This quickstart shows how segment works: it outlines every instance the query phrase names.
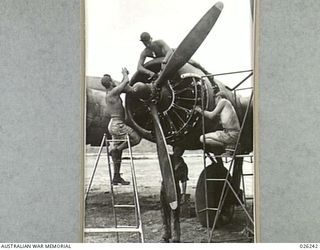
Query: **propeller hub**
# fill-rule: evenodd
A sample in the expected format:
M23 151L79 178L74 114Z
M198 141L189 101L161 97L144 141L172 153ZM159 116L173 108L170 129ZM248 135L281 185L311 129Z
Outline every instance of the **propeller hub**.
M135 96L140 99L146 100L150 98L152 93L152 88L151 84L141 83L143 82L138 82L133 85L134 96Z

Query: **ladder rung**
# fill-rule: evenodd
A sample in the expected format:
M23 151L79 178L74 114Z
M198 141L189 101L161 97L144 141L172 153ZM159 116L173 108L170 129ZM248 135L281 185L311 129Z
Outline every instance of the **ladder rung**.
M223 179L219 178L221 179L213 178L208 178L207 181L227 181L227 179Z
M130 227L126 226L127 227L117 228L85 228L84 231L86 233L118 233L122 232L127 233L133 232L140 233L142 232L141 228L134 227Z
M110 142L125 142L128 140L126 139L108 139L105 141Z
M112 165L116 163L121 163L121 165L130 165L131 163L130 162L124 163L126 162L117 161L114 163L115 162L110 162L111 166Z
M244 176L253 176L253 173L249 173L251 174L241 174Z
M249 158L253 157L253 155L241 154L236 154L235 157L237 158L241 158L239 157L244 158ZM232 155L214 155L215 158L232 158Z
M123 205L119 204L118 205L114 205L115 208L135 208L135 205L130 205L132 204L127 205Z
M201 210L197 212L200 213L207 211L207 210L212 211L218 211L218 208L203 208L205 209L201 209Z
M130 156L122 155L121 158L121 160L130 161L131 159L131 157ZM111 158L111 155L110 156ZM133 160L133 157L132 158Z
M120 225L117 225L116 228L121 228L134 229L138 229L138 227L136 226Z

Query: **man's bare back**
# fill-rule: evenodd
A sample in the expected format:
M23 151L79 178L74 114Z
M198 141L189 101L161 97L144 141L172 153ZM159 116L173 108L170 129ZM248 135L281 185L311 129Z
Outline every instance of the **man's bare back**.
M221 99L220 102L223 107L220 114L220 121L223 128L227 130L240 130L240 125L237 115L233 106L229 100L225 99Z
M240 129L240 124L236 113L234 108L229 100L225 99L220 98L222 97L218 97L216 98L217 104L213 111L204 111L204 116L210 119L214 119L220 115L220 121L223 128L227 130L235 130L239 131ZM201 108L196 106L195 110L199 112L202 112Z

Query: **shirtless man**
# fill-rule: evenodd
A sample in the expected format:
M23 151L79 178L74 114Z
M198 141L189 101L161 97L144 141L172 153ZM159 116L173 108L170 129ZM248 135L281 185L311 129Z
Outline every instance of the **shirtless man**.
M226 97L223 92L218 92L216 95L216 101L217 105L213 111L204 111L204 115L206 118L213 119L220 117L220 121L223 128L222 132L221 130L205 134L205 141L208 145L213 147L220 146L224 147L228 151L234 149L239 135L240 128L240 124L236 113L234 108L229 100L225 99ZM194 110L201 113L202 109L198 106ZM203 142L204 140L203 136L200 136L200 141Z
M111 119L109 123L108 129L113 139L118 140L124 139L126 134L130 135L129 136L131 146L135 146L141 141L141 137L130 127L125 124L125 112L120 95L122 93L131 93L133 92L132 88L128 85L129 81L128 75L129 71L124 67L122 70L123 78L120 83L112 79L110 75L106 74L102 77L101 83L106 89L106 94L107 114ZM120 177L120 172L122 151L128 147L128 142L114 142L113 147L110 151L111 156L114 164L114 169L113 184L116 185L120 184L125 185L131 184Z
M144 63L147 57L155 58L164 57L164 59L162 62L162 68L164 67L174 50L169 47L163 40L158 40L152 41L152 38L148 32L143 32L140 36L140 40L145 46L146 47L142 52L139 59L138 64L137 70L148 75L149 75L149 79L152 79L155 75L154 71L149 70L143 66ZM199 63L191 59L190 59L188 63L197 68L201 70L207 75L209 74Z
M164 57L163 64L166 63L166 62L173 51L163 40L158 40L152 41L152 38L148 32L143 32L140 36L140 40L145 46L146 47L142 52L139 59L138 64L137 70L148 75L149 75L149 79L152 79L155 75L154 71L149 70L143 66L144 63L147 57L155 58Z

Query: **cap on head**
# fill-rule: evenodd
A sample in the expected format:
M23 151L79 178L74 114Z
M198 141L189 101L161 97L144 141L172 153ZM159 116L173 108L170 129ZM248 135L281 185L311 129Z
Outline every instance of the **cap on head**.
M145 41L149 41L151 38L150 34L148 32L144 32L142 33L141 33L140 37L140 41L143 41L141 42Z

